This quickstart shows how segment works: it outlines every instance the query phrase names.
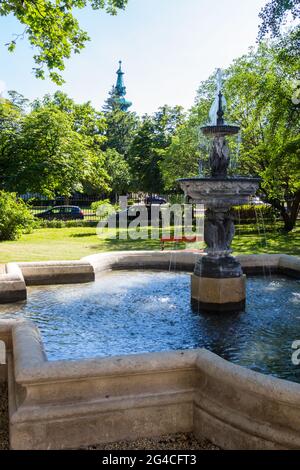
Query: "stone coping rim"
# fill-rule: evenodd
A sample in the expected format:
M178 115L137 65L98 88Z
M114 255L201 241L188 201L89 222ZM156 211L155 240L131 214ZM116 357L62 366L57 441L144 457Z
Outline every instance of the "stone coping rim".
M80 445L91 445L97 442L93 431L82 438L82 426L93 430L96 422L99 430L99 442L115 442L127 436L131 439L137 436L129 431L137 422L143 435L150 435L149 423L157 433L183 431L178 424L184 422L185 430L208 439L224 449L283 448L294 449L300 447L300 384L266 375L232 363L205 349L160 352L78 360L47 361L39 331L35 324L23 319L4 320L0 318L0 339L6 343L8 363L10 430L10 444L13 449L62 448L76 448ZM171 265L171 271L192 270L199 253L192 252L132 252L127 251L97 254L84 258L81 262L88 264L93 272L103 272L113 269L165 269ZM262 272L263 267L269 272L300 275L300 258L282 254L266 255L243 255L238 257L247 272ZM45 262L26 264L24 272L31 270L37 278ZM22 264L11 263L7 270L14 274L18 268L22 274ZM104 420L108 418L118 423L117 429L111 430L109 422ZM66 264L53 262L51 271L62 266L62 273ZM120 413L127 429L119 431ZM74 424L74 433L68 435L70 422ZM166 427L160 428L160 422L166 420Z
M192 367L192 363L198 360L199 355L207 357L207 353L214 362L222 361L222 368L229 364L233 374L241 378L245 375L251 375L251 379L272 388L274 383L279 384L285 389L294 389L300 394L300 384L255 372L227 361L208 351L200 349L190 350L127 355L101 358L96 357L77 361L64 360L54 361L47 361L38 329L34 324L25 320L0 320L0 334L11 332L13 339L16 367L16 380L25 383L40 382L50 380L69 380L87 377L111 374L116 375L132 372L133 363L136 372L141 373L151 370L157 370L158 362L162 368ZM133 259L146 257L147 262L154 255L166 259L167 254L172 256L173 252L143 252L139 251L133 252L122 251L124 252L102 253L81 259L95 266L99 262L110 259L110 263L104 263L102 272L113 268L121 262L125 268L124 258ZM280 268L282 264L289 266L295 264L300 273L300 258L281 254L276 255L241 255L237 259L250 262L250 268L252 261L270 261L269 265ZM199 255L192 252L177 252L184 258L187 253L190 260L186 260L186 264L193 263L194 257ZM9 264L16 266L15 262ZM128 267L132 268L129 262ZM140 265L136 268L144 267Z
M173 371L184 369L204 368L206 372L215 376L221 372L223 380L229 383L238 383L240 388L247 390L255 388L256 392L266 397L295 404L300 408L300 384L261 373L233 363L204 348L198 349L167 351L160 352L85 359L73 361L67 360L47 361L39 331L35 324L26 320L18 320L9 326L13 339L13 345L15 364L15 374L16 382L24 385L83 380L88 378L115 377Z

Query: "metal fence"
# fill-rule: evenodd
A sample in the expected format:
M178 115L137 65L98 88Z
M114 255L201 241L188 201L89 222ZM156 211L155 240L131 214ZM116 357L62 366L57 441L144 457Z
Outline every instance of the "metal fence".
M106 199L106 197L80 195L76 195L67 199L65 198L58 198L54 200L39 200L37 204L33 204L28 201L29 208L34 216L38 216L42 220L59 220L66 221L83 220L87 222L95 222L99 221L99 216L97 216L96 211L91 208L92 203L97 201ZM127 195L129 204L139 204L144 202L147 195L140 193L131 193ZM63 206L67 206L78 206L83 214L83 218L74 212L70 211L63 211ZM50 211L55 208L61 208L61 211L57 211L55 215L51 212L47 213L47 211ZM169 196L162 196L168 201L169 201ZM23 199L26 200L25 196Z
M41 220L60 220L65 221L72 220L70 221L79 220L83 220L89 222L97 222L99 219L96 214L96 212L89 207L85 207L82 205L78 205L78 206L83 214L83 219L76 214L71 212L69 213L64 213L62 212L54 214L50 212L54 207L59 207L56 205L44 205L42 206L30 206L30 210L34 216L38 216L37 218Z

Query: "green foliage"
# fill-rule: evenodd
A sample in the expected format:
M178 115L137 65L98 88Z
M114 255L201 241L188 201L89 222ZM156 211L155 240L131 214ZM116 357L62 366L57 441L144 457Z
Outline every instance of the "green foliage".
M214 75L207 80L201 83L199 89L196 104L191 110L189 114L186 118L177 128L171 139L170 145L160 152L161 160L159 164L163 179L165 188L172 191L178 189L177 178L197 176L199 173L199 160L201 159L204 164L208 161L209 147L209 142L202 134L200 127L207 124L209 111L212 101L215 84Z
M292 230L296 222L300 204L300 147L299 132L300 128L299 107L294 99L295 93L295 84L300 66L298 56L290 51L289 44L294 40L292 33L284 38L284 50L282 40L269 45L261 43L257 49L238 59L226 70L225 93L228 103L226 114L226 121L240 124L242 137L236 171L245 175L256 175L262 177L261 190L264 194L264 200L272 205L275 210L279 212L284 221L284 227L286 231ZM208 148L203 138L199 139L199 127L208 122L208 111L212 101L214 87L214 75L200 86L196 103L186 120L176 131L169 146L161 152L162 158L160 166L166 188L173 190L176 186L176 179L185 176L196 176L198 172L198 159L202 153L201 159L205 161L204 155L208 156ZM291 53L293 60L288 60ZM236 152L234 147L233 157ZM234 142L230 142L235 147Z
M125 159L123 155L119 154L116 150L112 149L107 149L105 153L105 169L109 177L109 184L111 191L118 195L123 195L127 193L129 189L131 181L131 174L129 165Z
M66 114L72 125L72 129L79 134L82 142L87 150L89 157L89 172L82 172L82 178L81 182L83 191L88 194L98 193L100 191L110 191L109 182L111 179L108 175L105 169L105 155L103 151L106 140L105 133L107 126L106 120L102 112L95 110L89 102L81 104L77 104L64 93L58 91L53 96L47 95L41 100L36 100L33 104L33 109L36 110L46 107L57 109Z
M103 146L103 150L107 151L111 150L115 151L127 161L129 149L139 127L139 119L136 113L122 110L117 98L115 91L115 87L113 87L109 94L109 96L103 107L103 111L106 122L105 141ZM110 155L109 151L107 155Z
M96 221L76 220L69 220L65 221L61 220L47 220L40 219L36 221L36 228L54 228L52 229L63 228L84 227L92 227L96 226L97 222Z
M73 14L75 9L82 9L90 5L94 10L101 9L105 9L107 13L115 15L119 9L124 9L128 0L2 0L0 4L0 16L6 16L12 13L25 28L23 33L7 44L9 52L13 52L16 47L17 39L21 37L27 36L29 42L35 51L34 58L36 66L34 70L36 77L41 78L45 78L45 68L49 69L49 76L56 84L62 84L63 80L60 73L64 68L64 61L70 57L72 53L79 53L85 47L85 43L89 40L88 34L81 29L78 21Z
M0 101L0 163L2 170L0 177L0 188L16 191L21 194L27 192L38 193L52 199L56 194L70 196L74 191L93 190L109 190L108 181L109 179L104 167L105 156L101 149L104 139L105 121L102 114L95 111L89 103L77 105L64 94L59 92L52 97L47 96L41 101L34 102L32 113L24 114L12 101L4 100Z
M111 203L109 199L106 199L102 200L96 201L91 204L91 210L95 212L96 212L98 208L103 206L110 205L111 205Z
M275 222L276 218L276 213L273 207L269 205L263 204L258 205L248 204L250 205L235 206L232 210L234 216L237 223L254 223L262 221L271 221Z
M14 240L20 237L22 233L29 233L34 226L34 218L27 206L21 199L17 199L16 194L3 191L0 190L0 240Z
M98 216L101 218L105 218L116 211L120 209L118 204L112 204L109 199L103 199L105 200L96 201L91 204L91 208L96 214Z
M289 13L294 20L300 17L300 0L269 0L267 4L263 7L259 15L259 16L262 21L259 32L259 38L261 39L269 33L274 37L279 37L281 34L281 27L285 22Z
M253 51L237 60L228 70L228 76L226 84L226 93L228 97L228 114L232 121L240 123L242 131L242 139L239 169L241 173L258 175L262 178L261 189L265 196L266 201L279 211L284 221L285 230L292 230L295 225L300 204L300 142L299 138L300 122L299 107L293 103L293 80L297 77L299 62L298 57L298 67L293 63L289 65L281 60L277 44L269 46L261 44L257 51Z
M85 149L79 135L72 130L71 124L67 116L59 110L45 108L34 111L23 119L22 128L20 132L14 135L5 153L4 158L6 165L6 171L1 176L1 184L20 193L30 192L42 194L51 198L57 193L64 195L70 195L72 191L79 190L80 186L81 173L84 169L82 163L82 157L85 153Z
M170 145L172 138L178 126L180 126L184 119L182 108L179 106L173 107L165 106L160 108L153 116L145 115L131 145L128 156L128 161L131 168L133 180L133 189L153 193L160 193L164 188L160 165L162 159L163 151Z

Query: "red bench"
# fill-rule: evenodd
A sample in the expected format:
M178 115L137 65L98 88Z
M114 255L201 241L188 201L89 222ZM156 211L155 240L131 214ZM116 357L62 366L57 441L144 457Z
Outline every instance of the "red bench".
M164 249L164 244L165 242L180 243L188 243L203 242L203 237L195 236L177 236L179 237L173 236L164 236L163 238L162 236L160 240L161 244L161 251L165 250ZM203 251L201 250L200 250L198 251Z

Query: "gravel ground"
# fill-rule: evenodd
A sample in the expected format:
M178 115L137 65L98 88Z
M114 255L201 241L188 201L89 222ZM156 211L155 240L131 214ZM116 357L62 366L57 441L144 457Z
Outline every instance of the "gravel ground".
M9 448L8 437L8 413L7 392L7 388L6 384L1 384L0 382L0 450L6 450Z
M111 444L88 447L88 450L218 450L218 448L209 442L204 440L202 441L197 441L192 434L176 434L178 435L164 436L156 438L151 438L139 439L133 442L128 442L124 441ZM7 386L4 384L0 384L0 450L5 450L9 448L8 433L8 414L7 391Z
M220 449L211 443L205 440L198 442L192 434L175 434L177 435L163 436L156 438L145 438L130 442L123 441L111 444L87 447L90 450L218 450Z

